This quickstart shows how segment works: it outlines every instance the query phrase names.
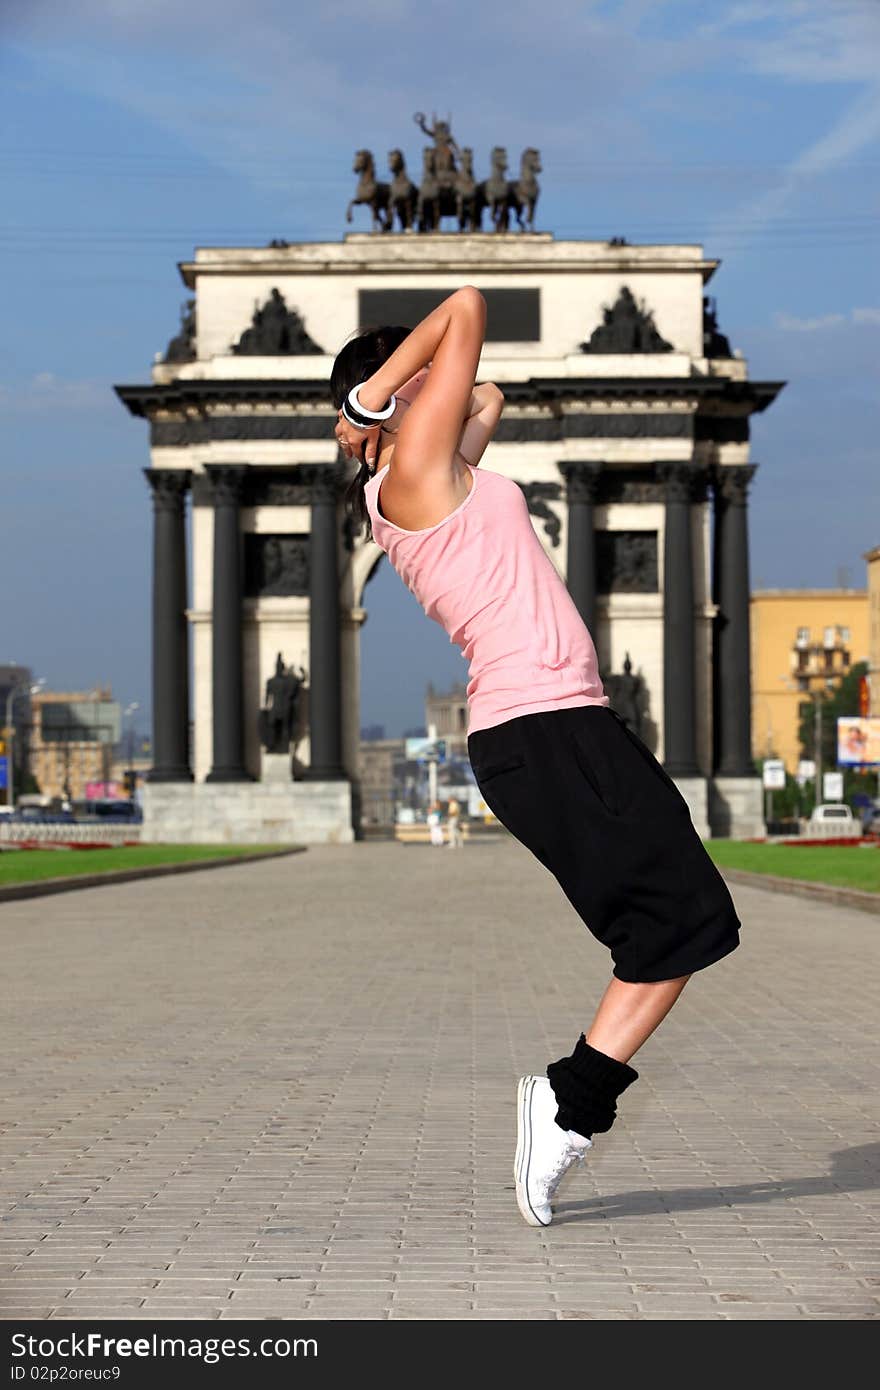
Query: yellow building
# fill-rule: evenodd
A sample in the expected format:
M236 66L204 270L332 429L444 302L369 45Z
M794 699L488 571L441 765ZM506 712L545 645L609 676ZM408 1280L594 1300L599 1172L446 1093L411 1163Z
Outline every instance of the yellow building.
M798 731L800 718L799 707L818 688L837 685L854 664L869 659L869 606L867 590L848 589L774 589L753 591L751 598L750 623L752 675L752 737L754 758L782 757L788 771L795 774L801 753ZM880 593L878 589L878 620L880 616Z
M868 712L871 716L880 717L880 546L876 546L863 556L867 564L869 614L869 680L870 700Z

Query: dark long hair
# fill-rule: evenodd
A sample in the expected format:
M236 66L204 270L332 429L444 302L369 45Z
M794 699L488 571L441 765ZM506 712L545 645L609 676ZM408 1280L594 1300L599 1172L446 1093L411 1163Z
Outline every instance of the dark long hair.
M399 326L387 326L363 331L346 343L335 359L330 380L330 393L337 411L350 390L374 374L410 333L410 328ZM362 449L359 468L346 490L344 501L348 513L356 522L359 529L366 524L368 539L371 535L370 521L364 494L364 486L372 475Z

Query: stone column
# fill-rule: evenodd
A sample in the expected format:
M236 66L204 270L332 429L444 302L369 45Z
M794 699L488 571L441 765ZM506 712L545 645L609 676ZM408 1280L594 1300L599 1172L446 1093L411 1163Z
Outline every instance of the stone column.
M713 598L718 608L714 649L715 739L716 771L719 776L745 777L756 776L751 743L750 598L747 517L747 491L757 465L717 466L713 474L715 511L713 559Z
M152 633L152 687L153 765L149 775L150 782L191 782L193 777L189 763L189 679L187 605L187 570L185 524L185 499L191 476L188 469L144 469L152 494L154 515L153 544Z
M304 775L305 780L320 781L346 780L342 760L340 627L337 502L341 475L337 465L311 465L300 471L311 490L310 592L309 632L310 636L309 705L310 739L310 764Z
M691 462L659 463L657 471L665 487L664 597L664 669L663 686L664 708L664 767L671 776L688 777L698 775L696 755L695 628L692 523L691 504L695 494L696 470Z
M239 520L239 505L246 468L238 466L212 465L206 469L211 484L214 513L212 629L212 669L213 759L207 781L225 783L251 780L244 766L242 615L242 545Z
M565 480L568 511L566 572L567 586L578 610L591 635L595 634L596 603L596 550L594 528L594 506L597 499L602 463L589 461L565 461L558 466Z

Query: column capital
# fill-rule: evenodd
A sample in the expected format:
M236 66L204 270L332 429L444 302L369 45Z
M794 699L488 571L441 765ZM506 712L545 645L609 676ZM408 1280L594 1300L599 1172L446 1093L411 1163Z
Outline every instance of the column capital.
M240 504L245 476L248 470L245 465L206 464L206 473L211 486L214 507L223 506L236 506Z
M700 499L700 484L705 482L705 471L690 460L674 460L672 461L659 461L655 466L656 477L664 485L666 502L687 504Z
M717 466L713 469L712 478L716 499L725 501L733 505L746 506L748 489L757 468L757 464Z
M569 505L580 503L595 504L598 499L600 477L604 464L599 461L583 460L567 460L557 464L566 484L566 500Z
M298 471L299 476L310 490L310 499L312 503L334 503L338 500L344 475L344 471L338 462L331 464L303 464Z
M190 487L191 473L190 469L144 468L143 472L151 491L155 510L177 512L182 510L186 493Z

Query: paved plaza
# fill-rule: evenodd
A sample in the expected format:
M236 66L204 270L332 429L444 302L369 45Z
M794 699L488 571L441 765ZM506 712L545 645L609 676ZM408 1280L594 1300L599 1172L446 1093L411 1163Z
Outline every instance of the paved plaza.
M546 871L514 841L475 841L461 851L387 843L315 848L290 858L9 904L0 909L5 980L2 1049L11 1077L4 1097L2 1318L737 1319L876 1318L880 1309L877 1001L880 951L876 916L747 887L733 889L745 930L741 950L691 981L676 1009L635 1061L642 1078L624 1095L618 1125L564 1181L551 1228L526 1227L516 1209L512 1175L515 1079L570 1051L607 978L608 962Z

